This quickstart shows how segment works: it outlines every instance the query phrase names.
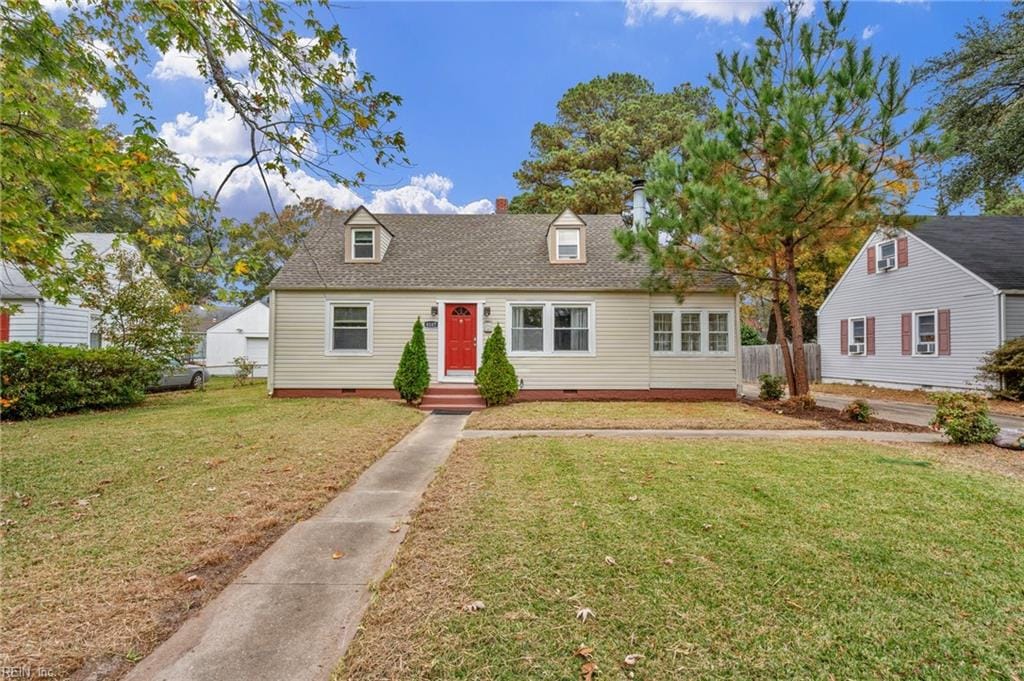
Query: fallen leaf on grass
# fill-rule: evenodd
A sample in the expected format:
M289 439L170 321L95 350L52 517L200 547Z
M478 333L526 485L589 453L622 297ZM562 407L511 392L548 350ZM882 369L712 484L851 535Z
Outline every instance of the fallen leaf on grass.
M607 565L611 566L615 566L617 564L616 563L615 559L611 556L605 556L604 561Z
M636 665L642 658L643 660L643 655L637 654L629 654L624 657L623 664L627 667L632 667Z
M576 618L580 620L585 623L588 619L596 617L594 612L589 608L580 608L576 614Z
M709 523L707 523L701 526L704 531L710 531L713 527L713 525Z
M341 558L345 555L344 552L340 551L335 551L332 555L332 559L336 560Z
M463 606L463 610L467 612L474 613L485 609L485 605L483 601L478 600L467 604Z
M574 653L574 656L583 658L589 660L595 650L591 647L584 645L580 645Z
M630 501L636 501L638 500L638 496L636 495L632 495L627 499Z
M583 681L592 681L595 673L598 671L598 666L593 662L589 661L582 664L580 670Z
M670 566L674 565L674 561L672 558L668 558L663 561L666 566Z
M397 525L390 528L389 527L389 532L392 533L396 533L400 531L401 527L400 525Z

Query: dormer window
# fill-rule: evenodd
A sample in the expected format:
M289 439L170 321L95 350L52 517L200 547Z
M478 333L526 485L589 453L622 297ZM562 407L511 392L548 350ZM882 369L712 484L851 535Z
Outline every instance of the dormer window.
M580 229L556 229L557 260L579 260L580 256Z
M353 229L351 233L352 235L352 260L373 260L375 256L374 249L374 229Z

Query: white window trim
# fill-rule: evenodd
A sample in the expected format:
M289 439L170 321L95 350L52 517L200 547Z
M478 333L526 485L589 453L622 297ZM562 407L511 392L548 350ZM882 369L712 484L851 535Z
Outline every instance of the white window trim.
M581 248L582 236L580 228L567 228L555 227L555 258L559 261L579 261L581 258ZM576 257L561 257L559 250L560 241L559 236L564 233L575 233Z
M678 334L679 320L678 310L670 309L652 309L650 317L650 327L649 331L650 343L650 351L653 356L670 356L676 353L680 346L680 342ZM654 319L656 314L669 314L671 317L671 327L670 332L671 346L671 350L656 350L654 343Z
M858 316L856 317L851 317L847 319L848 330L847 339L847 356L860 357L867 355L867 342L868 334L866 320L867 316ZM854 321L862 321L864 330L863 337L864 352L859 353L853 353L849 347L855 343L854 338Z
M350 237L351 259L361 261L371 261L375 260L376 256L377 241L376 236L376 230L371 227L366 228L360 227L350 229ZM355 235L361 232L369 232L371 236L371 246L372 254L368 257L358 257L355 252L356 246L356 240Z
M899 266L898 243L896 238L886 239L877 243L875 253L875 274L885 272L898 270ZM882 257L882 246L891 243L893 246L893 255L894 265L891 269L885 270L878 269L878 262Z
M325 356L373 356L373 343L374 313L372 301L329 300L325 302ZM367 307L367 348L363 350L337 350L333 348L333 308L338 307Z
M938 309L928 309L926 310L917 310L912 313L912 342L911 344L912 356L919 357L938 357L939 337L940 333L939 328L939 320ZM934 317L935 352L926 354L918 352L919 334L918 320L921 315L926 315L931 313Z
M649 318L649 349L651 356L658 357L732 357L737 355L736 347L737 343L735 327L735 311L730 309L669 308L652 308ZM700 314L700 327L701 351L683 351L681 340L681 317L683 313ZM672 313L672 351L654 351L654 313ZM728 351L710 351L710 334L709 315L715 313L727 314L728 323Z
M557 301L511 300L506 302L506 318L509 330L506 338L507 350L510 357L538 357L542 356L573 357L593 357L597 355L596 342L596 306L594 301ZM588 351L554 350L554 311L555 307L588 307ZM544 308L543 317L543 351L512 351L512 306L535 306Z

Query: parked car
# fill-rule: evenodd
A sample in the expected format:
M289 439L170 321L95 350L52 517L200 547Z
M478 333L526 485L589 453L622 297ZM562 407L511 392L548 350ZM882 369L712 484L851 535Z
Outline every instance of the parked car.
M209 373L205 367L197 364L177 362L167 368L154 389L192 388L194 389L201 388L209 378Z

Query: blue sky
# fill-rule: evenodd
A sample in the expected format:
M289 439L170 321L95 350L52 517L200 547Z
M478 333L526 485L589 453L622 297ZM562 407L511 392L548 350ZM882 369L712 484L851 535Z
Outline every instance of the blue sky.
M374 73L378 86L404 97L397 124L406 135L411 166L390 168L373 173L358 198L310 178L305 187L339 205L364 200L386 210L490 210L489 200L518 193L512 174L529 152L529 132L535 121L552 121L556 100L573 84L615 71L632 71L650 79L660 91L684 81L702 85L714 66L715 52L747 49L762 29L758 11L762 2L676 2L650 4L645 0L622 2L554 3L480 3L400 2L355 3L334 9L333 15L357 52L358 68ZM953 46L955 33L978 16L998 17L1007 8L1004 2L856 2L850 7L848 24L851 34L881 53L897 55L907 69ZM204 102L205 83L187 75L188 67L170 62L150 76L158 122L164 123L173 147L193 156L211 178L229 162L236 144L228 116ZM227 211L242 216L267 208L266 197L242 178L228 195ZM915 212L929 212L933 203L928 191L916 200ZM923 89L914 94L914 106L923 106L931 93Z

